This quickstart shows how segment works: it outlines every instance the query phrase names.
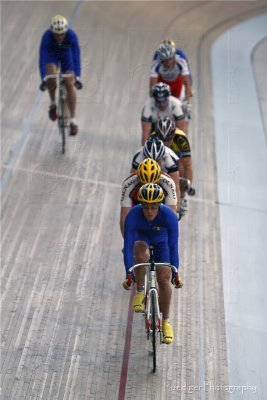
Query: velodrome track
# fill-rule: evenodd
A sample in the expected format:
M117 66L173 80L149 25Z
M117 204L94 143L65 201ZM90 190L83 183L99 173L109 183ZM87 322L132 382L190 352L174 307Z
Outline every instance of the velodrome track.
M225 333L219 220L218 216L211 77L209 52L212 42L220 33L236 23L267 10L267 2L38 2L13 2L2 2L1 76L2 80L1 109L2 236L1 395L3 399L118 399L228 399L228 391L208 389L215 385L228 385L227 351ZM128 311L129 294L120 286L124 275L121 250L122 242L119 230L119 205L121 181L128 175L132 154L140 145L140 111L147 97L149 63L154 46L165 36L173 37L188 54L191 61L194 79L193 118L189 135L192 143L195 169L195 185L199 194L190 203L190 211L180 225L181 275L186 283L182 290L173 292L171 319L174 325L176 340L172 346L161 346L159 353L159 370L155 376L150 373L151 361L148 356L141 315L134 315L131 326L131 315ZM57 127L47 119L48 98L38 92L39 80L37 67L39 40L52 15L61 13L71 20L80 38L82 48L84 89L79 95L78 113L80 132L77 138L68 138L66 155L61 156Z

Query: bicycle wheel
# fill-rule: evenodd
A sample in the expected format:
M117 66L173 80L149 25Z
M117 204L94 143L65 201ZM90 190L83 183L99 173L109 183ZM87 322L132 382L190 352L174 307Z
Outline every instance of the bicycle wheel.
M156 310L156 304L155 293L152 292L151 297L151 326L152 330L151 337L152 343L153 363L153 373L157 372L156 371L156 347L157 329Z

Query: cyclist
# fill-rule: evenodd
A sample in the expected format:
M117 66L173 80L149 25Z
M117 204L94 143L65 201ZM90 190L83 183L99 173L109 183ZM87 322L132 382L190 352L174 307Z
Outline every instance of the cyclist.
M158 83L153 86L151 91L152 97L148 99L143 108L141 116L142 130L142 146L148 138L150 134L154 129L156 121L160 118L166 116L170 116L175 122L178 129L184 130L186 127L184 115L182 108L181 102L176 98L170 95L170 89L168 85L164 83Z
M57 73L58 66L60 63L63 73L71 74L74 76L64 79L65 87L66 85L68 104L70 112L70 135L76 135L78 132L78 127L75 116L76 108L76 92L75 88L80 89L82 88L82 84L80 80L81 69L80 64L80 50L78 38L76 34L72 29L68 28L68 22L66 18L59 15L52 17L50 29L46 30L42 37L40 47L39 66L42 82L39 89L43 91L48 89L51 102L49 109L49 118L54 122L57 118L57 111L55 95L56 89L55 79L44 80L46 75L55 74Z
M187 210L187 200L185 196L185 191L192 197L195 193L195 189L191 185L193 178L193 173L191 153L191 149L190 144L188 138L183 131L176 128L174 123L172 119L168 117L163 117L158 120L155 126L155 131L151 133L152 137L157 137L162 140L166 147L170 147L179 158L179 176L186 179L180 181L181 203L179 212L180 216L184 215Z
M168 44L172 46L175 50L175 54L176 54L186 61L188 69L190 73L190 83L192 86L192 75L190 69L190 64L187 56L184 51L179 48L176 47L176 43L173 40L169 39L164 39L159 45L159 47L164 44ZM160 54L158 50L158 49L154 52L152 60L152 66L154 63L158 63L160 60ZM180 78L181 80L181 77Z
M143 263L149 261L149 245L154 245L155 262L168 262L178 268L179 264L178 245L178 221L174 213L162 203L164 196L163 190L158 184L145 184L139 189L138 198L141 204L133 207L127 216L125 223L124 242L124 261L127 279L129 269L136 263ZM159 288L159 301L160 307L163 317L163 323L162 327L163 335L163 343L170 344L174 339L173 328L169 321L169 316L171 297L171 288L170 284L171 270L163 267L157 267L157 280ZM145 267L135 272L135 277L137 288L136 294L134 295L132 305L134 312L140 312L144 311L144 301L145 297L144 286ZM178 275L176 277L176 287L182 287L183 284ZM129 289L128 280L122 282L125 289Z
M155 83L162 82L166 83L170 86L170 90L173 96L179 98L182 102L186 120L186 129L187 127L187 123L190 118L191 108L189 101L192 94L189 68L188 63L184 58L177 54L175 43L169 40L165 40L159 47L157 51L157 57L152 65L150 75L150 91Z
M179 173L178 168L178 164L179 158L170 148L165 146L162 140L161 140L156 136L150 136L148 140L145 143L135 154L132 161L132 172L136 171L141 161L142 161L146 158L150 158L158 162L160 166L162 172L167 173L173 180L175 182L177 198L180 198Z
M177 199L175 184L174 182L168 175L161 173L161 169L158 163L154 159L147 158L140 163L137 169L136 173L133 173L123 181L122 185L121 198L120 227L122 235L123 237L124 233L124 225L125 219L127 215L133 206L139 203L138 198L138 191L140 187L144 184L149 183L157 183L163 188L165 195L165 205L169 206L176 214L177 210L177 206L179 211L179 205Z

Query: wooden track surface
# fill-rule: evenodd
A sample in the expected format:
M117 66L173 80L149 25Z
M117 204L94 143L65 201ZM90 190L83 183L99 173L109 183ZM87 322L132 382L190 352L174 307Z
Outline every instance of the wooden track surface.
M1 167L4 180L2 195L2 298L1 321L2 340L1 359L1 398L5 400L36 399L52 400L87 399L93 400L116 399L124 391L126 400L228 399L227 391L215 391L214 385L228 385L228 375L218 214L209 50L214 38L228 27L267 9L266 2L149 2L8 2L3 1L1 50L2 60L2 134ZM175 343L159 348L158 372L153 376L141 315L134 315L129 350L128 373L124 383L121 370L125 348L129 294L122 289L121 282L124 277L121 248L122 241L119 229L119 206L121 181L129 174L131 156L141 144L140 113L148 94L148 74L151 55L157 43L165 36L171 37L189 54L194 78L193 118L189 134L193 149L197 196L189 201L190 210L180 225L180 241L181 275L186 283L181 291L173 290L171 318L175 331ZM65 156L60 155L60 141L56 126L47 119L48 97L38 94L39 78L37 69L39 40L51 17L58 13L73 18L73 27L79 35L82 48L84 90L79 93L78 116L80 131L76 138L68 138Z

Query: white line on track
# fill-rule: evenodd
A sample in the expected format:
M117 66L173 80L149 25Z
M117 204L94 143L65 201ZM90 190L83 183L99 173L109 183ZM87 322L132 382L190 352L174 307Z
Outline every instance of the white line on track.
M75 181L82 182L90 184L100 185L117 188L121 188L121 184L110 182L90 179L73 176L66 175L62 174L58 174L42 170L35 169L31 169L19 167L13 167L8 165L4 165L3 168L8 169L10 169L16 172L16 171L21 172L32 174L37 174L42 175L49 176L53 178L65 179Z

